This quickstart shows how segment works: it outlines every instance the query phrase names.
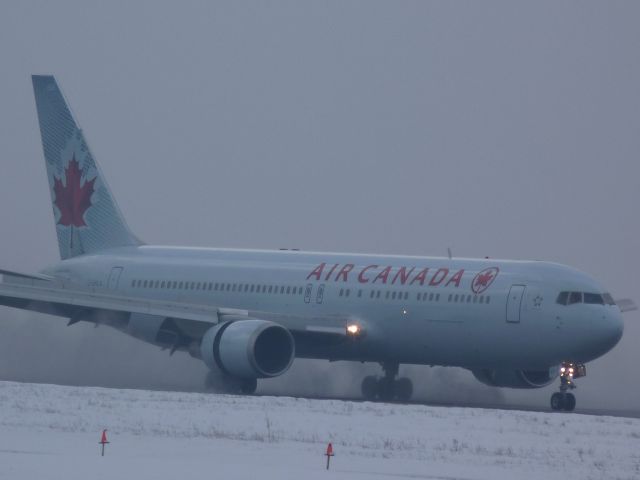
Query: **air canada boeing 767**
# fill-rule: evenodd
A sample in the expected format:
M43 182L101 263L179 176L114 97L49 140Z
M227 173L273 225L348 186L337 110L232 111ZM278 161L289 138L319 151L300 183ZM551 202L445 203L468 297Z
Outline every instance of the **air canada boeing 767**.
M407 401L414 390L410 379L397 377L399 364L455 366L469 369L478 380L493 387L540 388L559 379L560 388L551 398L552 409L569 411L575 408L574 380L586 373L584 364L605 354L617 344L624 332L621 311L636 307L629 301L617 303L595 279L571 267L547 262L326 253L292 250L270 251L150 246L140 240L131 232L53 76L32 76L35 98L61 261L35 273L1 270L0 305L69 318L69 325L82 321L107 325L159 347L187 353L202 360L211 370L206 382L222 377L228 390L249 394L257 389L257 380L285 374L296 357L341 361L373 362L381 364L384 375L364 377L362 384L363 398Z

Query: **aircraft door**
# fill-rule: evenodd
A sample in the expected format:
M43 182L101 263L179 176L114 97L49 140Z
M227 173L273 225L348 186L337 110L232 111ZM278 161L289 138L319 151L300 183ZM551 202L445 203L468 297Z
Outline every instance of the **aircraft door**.
M324 294L325 284L321 284L318 288L316 298L316 302L317 304L321 304L323 302L323 298Z
M305 291L304 298L304 302L306 303L310 303L311 299L312 290L313 286L312 284L307 284Z
M116 290L118 286L118 283L123 270L123 267L113 267L111 270L108 281L108 289L111 290Z
M526 287L523 285L512 285L510 289L507 301L506 310L506 321L509 323L519 323L520 321L521 307L524 294Z

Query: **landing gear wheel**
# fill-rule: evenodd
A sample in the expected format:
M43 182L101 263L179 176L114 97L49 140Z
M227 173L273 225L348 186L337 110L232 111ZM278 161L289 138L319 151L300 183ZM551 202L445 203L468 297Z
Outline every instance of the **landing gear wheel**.
M373 401L376 397L378 392L378 379L374 376L368 376L363 379L361 386L361 391L362 395L365 400Z
M564 403L563 394L559 392L554 392L556 393L552 394L550 403L552 409L558 411L563 409L564 407Z
M398 400L402 402L408 402L413 394L413 386L412 381L408 378L404 377L395 381L395 394Z
M257 381L256 377L251 379L243 379L240 383L240 393L246 395L250 395L254 394L257 388Z
M567 393L566 395L565 393L564 403L563 407L565 411L572 411L574 410L576 405L576 401L575 396L571 393Z
M210 370L205 377L205 388L206 392L232 394L242 394L249 395L255 393L257 386L257 379L242 379L225 375L218 371Z
M395 384L394 380L386 377L383 377L378 380L378 395L381 400L387 402L393 400L395 395Z

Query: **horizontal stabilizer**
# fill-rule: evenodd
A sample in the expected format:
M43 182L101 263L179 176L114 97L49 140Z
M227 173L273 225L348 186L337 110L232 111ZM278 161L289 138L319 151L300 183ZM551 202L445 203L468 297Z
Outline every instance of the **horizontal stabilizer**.
M626 312L631 311L638 310L638 308L634 301L630 299L617 299L619 300L615 300L615 302L618 306L620 308L621 312Z

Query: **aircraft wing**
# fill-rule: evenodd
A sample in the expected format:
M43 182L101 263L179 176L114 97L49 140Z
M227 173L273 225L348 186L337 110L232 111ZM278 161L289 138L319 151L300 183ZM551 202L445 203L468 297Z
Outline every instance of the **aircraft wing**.
M118 295L111 295L53 287L9 283L1 282L0 287L0 304L12 307L19 308L71 318L75 317L80 313L90 310L97 310L127 313L138 313L173 318L178 318L211 324L218 323L221 309L214 307L178 302L135 298Z
M180 348L187 347L190 341L198 341L210 327L220 322L256 318L273 321L289 329L303 351L316 347L325 347L339 344L348 337L346 329L348 318L341 316L329 315L321 317L312 317L287 315L271 312L259 312L165 300L154 300L62 288L47 280L28 274L16 275L12 271L10 275L27 280L22 283L0 282L0 305L69 318L69 325L82 321L121 327L126 326L130 313L146 314L170 319L176 334L181 340Z

